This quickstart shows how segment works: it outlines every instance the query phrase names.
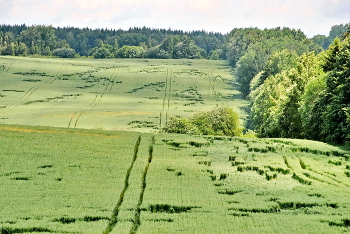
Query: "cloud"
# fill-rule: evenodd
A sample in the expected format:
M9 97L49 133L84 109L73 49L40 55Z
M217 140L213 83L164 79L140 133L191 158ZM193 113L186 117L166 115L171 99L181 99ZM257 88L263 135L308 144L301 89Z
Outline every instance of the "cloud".
M15 5L13 0L12 1L4 0L0 0L0 19L5 19L9 17L9 10L13 8L14 6Z
M335 18L342 18L347 19L350 23L350 1L346 0L333 0L333 3L329 5L324 14L326 17Z

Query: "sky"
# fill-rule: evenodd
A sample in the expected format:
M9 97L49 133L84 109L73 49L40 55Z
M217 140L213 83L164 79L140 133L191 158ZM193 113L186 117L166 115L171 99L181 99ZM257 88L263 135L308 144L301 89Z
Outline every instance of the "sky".
M72 26L82 28L88 27L93 29L97 28L118 29L128 29L132 27L143 27L189 31L196 30L204 30L210 32L228 33L234 28L257 27L261 29L279 27L287 27L301 30L309 37L319 34L328 36L330 30L333 25L345 24L350 22L350 0L229 0L0 0L0 24L48 25L59 27Z

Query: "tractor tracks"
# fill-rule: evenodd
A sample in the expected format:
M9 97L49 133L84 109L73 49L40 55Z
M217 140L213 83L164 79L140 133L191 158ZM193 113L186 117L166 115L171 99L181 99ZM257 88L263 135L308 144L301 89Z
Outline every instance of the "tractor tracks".
M114 70L110 78L106 87L103 92L96 94L96 95L93 101L90 105L91 107L95 107L101 100L106 93L112 91L113 87L115 83L116 78L119 71L120 70Z
M165 81L165 85L164 96L162 106L162 110L160 111L159 124L159 128L160 130L163 126L163 124L167 125L169 111L170 109L170 103L172 88L172 69L169 70L169 67L167 70L167 73Z
M144 194L146 187L147 174L152 161L155 141L154 135L150 138L140 135L135 144L133 156L130 165L127 169L123 187L118 200L114 208L109 222L106 228L103 232L103 234L116 233L127 233L132 234L136 233L141 224L141 206L143 202Z
M96 107L100 102L103 97L107 92L111 92L115 83L116 78L119 71L119 68L118 70L114 70L107 84L105 89L101 92L96 94L93 100L89 105L90 108ZM81 110L74 113L69 121L68 126L68 128L76 128L78 123L78 122L85 111L88 111L86 110Z
M25 92L23 96L14 103L8 105L3 108L3 112L5 112L11 110L16 107L25 103L27 99L31 97L33 94L35 92L40 88L48 84L51 84L62 75L65 70L67 66L68 65L63 65L60 69L58 73L56 74L54 78L48 80L42 83L37 84L33 86L28 90ZM6 71L8 71L10 68L13 62L9 64Z
M209 82L208 89L208 94L209 96L213 96L215 93L215 79L213 74L213 70L210 70L207 75L208 77Z

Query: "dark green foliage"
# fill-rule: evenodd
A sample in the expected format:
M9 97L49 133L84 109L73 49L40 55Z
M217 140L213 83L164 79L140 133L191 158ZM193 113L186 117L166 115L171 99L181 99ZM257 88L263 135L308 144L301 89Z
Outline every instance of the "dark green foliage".
M28 177L13 177L15 178L11 178L11 180L18 180L27 181L31 179Z
M346 227L350 227L350 219L342 219L342 221L340 222L335 222L333 221L329 222L330 227L331 226Z
M85 216L82 220L86 222L93 222L103 220L109 220L109 219L108 217L94 216Z
M266 180L269 181L273 179L276 179L277 178L277 174L272 174L272 175L268 173L266 173L265 176Z
M328 163L331 164L338 166L342 165L342 162L340 161L328 160Z
M311 185L312 183L313 182L304 179L299 176L295 173L294 172L292 178L296 180L300 183L304 185Z
M235 161L236 160L236 156L229 156L229 161Z
M202 165L211 166L211 163L213 162L209 161L199 161L198 163Z
M192 141L191 140L188 144L192 146L194 146L198 148L202 147L202 146L206 144L204 143Z
M39 232L37 233L44 232L55 233L55 232L49 229L40 227L22 228L14 228L6 227L2 227L0 228L1 234L7 234L24 233L29 233Z
M174 147L178 147L176 148L180 147L181 143L180 142L168 141L167 144Z
M294 202L278 202L280 208L283 209L298 209L307 207L311 207L320 206L320 204L316 203L310 203Z
M219 194L234 195L243 191L244 190L229 190L225 189L227 190L219 190L218 192Z
M237 217L247 217L250 215L246 213L231 213L230 215Z
M60 218L54 219L53 222L59 222L63 224L68 224L73 223L77 221L77 219L75 218L62 217Z
M225 173L221 173L223 174L220 174L219 180L223 180L227 178L228 176L229 175Z
M251 152L257 152L266 153L270 151L268 148L261 148L253 147L251 148L252 147L248 148L248 151Z
M307 166L304 161L303 161L300 159L299 158L300 165L302 169L306 169L307 167Z
M231 210L236 210L241 212L258 213L275 213L279 211L279 209L276 205L275 207L273 207L265 209L254 208L250 209L241 208L239 209L228 209Z
M246 162L235 161L233 163L232 161L232 166L233 166L244 165L245 163ZM239 171L242 169L243 171L243 167L240 167L240 166L236 169Z
M276 168L271 166L267 166L268 169L269 167L269 170L273 172L275 171L277 172L285 175L290 173L290 169L285 169L277 167L279 168Z
M182 206L174 206L166 204L153 204L155 205L150 205L148 209L151 213L156 213L160 212L169 213L180 213L187 212L194 208L198 208L200 207Z
M158 222L172 222L175 220L168 218L170 219L155 219L151 221Z
M346 110L350 107L350 76L349 72L350 62L350 39L348 36L342 43L339 52L331 54L331 58L334 60L333 67L328 68L331 69L327 76L326 80L327 88L327 95L324 97L327 101L327 105L324 114L324 118L325 116L323 131L327 142L342 144L345 143L346 140L350 131L350 124L347 120L347 114Z
M194 153L191 155L195 157L198 156L204 156L202 157L208 156L208 151L199 151Z

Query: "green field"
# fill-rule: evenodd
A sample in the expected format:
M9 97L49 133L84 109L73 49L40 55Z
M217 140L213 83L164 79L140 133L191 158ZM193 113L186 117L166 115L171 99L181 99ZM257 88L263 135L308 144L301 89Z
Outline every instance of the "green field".
M0 146L0 233L216 233L350 233L350 152L337 147L319 142L291 139L266 139L239 137L195 136L158 133L170 115L190 116L193 112L223 104L230 106L240 113L242 124L245 118L243 110L247 103L241 100L231 81L231 74L223 61L185 60L73 60L0 57Z
M195 111L212 108L217 105L227 105L235 109L244 120L245 114L242 110L247 104L247 102L235 97L240 95L233 88L230 70L225 61L195 60L154 60L132 59L86 60L53 59L10 57L0 57L0 123L48 126L75 128L115 130L128 131L156 132L165 125L168 118L172 115L190 116Z

